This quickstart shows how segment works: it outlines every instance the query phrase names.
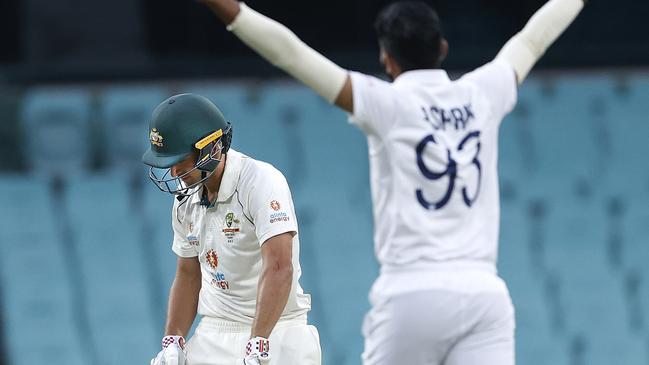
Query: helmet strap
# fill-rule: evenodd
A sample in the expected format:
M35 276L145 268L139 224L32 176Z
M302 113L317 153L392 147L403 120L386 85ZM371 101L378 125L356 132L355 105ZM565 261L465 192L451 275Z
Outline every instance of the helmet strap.
M203 185L201 194L200 205L208 207L211 205L211 202L209 201L207 188ZM201 174L202 180L203 180L207 177L207 173L203 171Z

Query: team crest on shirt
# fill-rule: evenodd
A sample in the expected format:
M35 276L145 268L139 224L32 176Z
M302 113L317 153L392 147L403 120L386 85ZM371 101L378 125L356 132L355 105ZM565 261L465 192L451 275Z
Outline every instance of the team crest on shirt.
M212 269L216 269L218 266L218 256L216 252L212 249L211 249L205 254L205 259L207 263Z
M226 238L228 243L233 243L234 238L240 231L240 220L235 217L234 213L230 212L226 214L224 224L225 222L225 226L222 230L223 234Z
M232 214L231 212L226 214L225 221L228 228L232 227L233 224L239 224L240 222L240 220L235 218L233 212Z

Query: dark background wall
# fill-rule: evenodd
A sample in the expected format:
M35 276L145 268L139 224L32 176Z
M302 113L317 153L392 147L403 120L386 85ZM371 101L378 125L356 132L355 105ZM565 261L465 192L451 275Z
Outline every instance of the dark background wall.
M12 83L67 80L151 78L273 76L279 74L229 34L204 6L192 0L113 0L109 2L94 0L3 0L0 5L0 29L3 35L3 45L0 49L0 76ZM542 68L572 67L581 68L616 66L644 66L649 64L649 30L643 25L649 12L649 1L621 0L616 2L591 0L581 16L538 66ZM332 0L324 2L288 0L276 1L250 0L249 5L287 25L309 44L345 67L378 73L377 50L372 27L374 16L388 0ZM452 50L445 66L454 70L471 69L492 58L508 38L523 26L532 13L546 0L426 0L440 12Z

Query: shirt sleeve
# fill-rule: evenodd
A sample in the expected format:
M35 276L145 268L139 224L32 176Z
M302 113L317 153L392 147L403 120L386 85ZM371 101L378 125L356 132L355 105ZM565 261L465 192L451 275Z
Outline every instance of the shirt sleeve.
M174 204L172 210L172 224L174 236L172 248L173 252L179 256L184 258L195 257L199 254L196 249L196 247L191 245L188 237L190 236L186 225L182 218L179 222L178 211L182 210L183 206L180 206L180 202L174 197Z
M287 182L284 176L276 169L270 167L261 169L248 199L249 203L248 209L255 226L255 230L260 246L267 240L272 237L280 234L290 232L294 234L298 233L297 222L290 190Z
M513 110L517 100L517 83L515 71L508 63L496 60L489 63L463 76L461 80L471 83L477 87L487 99L491 108L491 112L496 116L501 118Z
M350 116L349 121L360 128L366 134L380 136L387 133L387 130L392 127L395 122L396 99L394 93L391 83L385 81L375 77L356 72L350 72L353 94L353 106L354 112Z

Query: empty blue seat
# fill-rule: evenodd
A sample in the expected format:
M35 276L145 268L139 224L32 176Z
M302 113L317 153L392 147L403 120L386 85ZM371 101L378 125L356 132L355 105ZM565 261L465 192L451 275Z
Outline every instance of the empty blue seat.
M524 83L520 88L517 103L514 109L502 122L499 131L499 161L498 165L499 169L499 173L502 181L524 182L535 172L538 164L535 147L530 130L531 119L530 114L538 102L539 92L538 79L532 78Z
M601 120L596 120L599 115L598 108L602 102L606 102L612 84L608 78L582 78L577 79L565 78L558 79L552 84L542 85L539 91L541 96L531 110L529 126L536 150L535 154L539 162L539 174L547 176L557 176L595 178L602 173L600 167L605 156L599 137L606 134L606 124Z
M261 89L260 112L263 117L258 120L256 130L263 139L256 138L256 148L249 150L252 155L260 159L266 159L282 171L286 176L293 189L304 188L304 183L311 178L312 166L309 162L309 150L316 147L311 143L315 142L303 134L309 130L311 123L317 123L321 120L323 105L314 93L302 85L292 82L276 82L267 84Z
M523 317L517 315L516 339L516 363L528 365L546 365L550 364L563 365L570 365L574 364L570 360L568 345L567 341L558 336L544 332L538 332L533 328L525 326L519 326L519 324L525 324Z
M526 181L533 178L537 177L541 163L538 149L545 148L538 145L533 133L535 121L533 117L534 112L543 102L541 84L539 78L531 78L519 87L517 102L514 109L502 122L499 131L499 143L503 145L501 149L499 145L499 165L502 164L505 168L500 170L506 174L502 176L507 179L509 167L513 166L517 168L513 171L520 173L522 178ZM519 153L519 155L514 155L514 153Z
M263 115L270 116L271 122L260 126L262 134L275 135L281 142L274 145L273 152L270 156L272 162L285 173L294 190L308 191L310 185L329 179L330 173L340 166L345 169L354 167L355 173L348 177L355 182L348 186L350 195L357 196L365 191L368 179L367 147L364 136L355 127L348 125L346 114L336 107L327 103L311 90L298 83L270 83L262 89L261 110Z
M641 195L645 197L649 195L649 169L646 165L646 142L649 138L649 125L646 120L649 113L649 104L647 100L647 93L649 89L649 78L632 76L625 86L624 91L619 93L606 104L606 119L611 140L611 163L603 166L609 171L611 189L618 193L624 194L632 198Z
M606 238L608 230L608 217L603 203L589 190L588 186L583 186L578 182L570 181L563 185L551 188L547 216L544 223L545 237L545 246L544 258L548 267L562 274L578 272L584 268L597 268L607 272L609 268L609 264L606 254Z
M235 127L241 126L244 130L248 130L247 123L255 123L257 119L264 119L258 113L258 100L256 96L258 88L255 84L241 83L188 83L180 86L177 91L182 93L189 92L201 95L207 98L215 104L222 112L227 120L231 121Z
M531 224L525 204L513 202L502 202L501 206L499 247L498 256L498 269L499 275L506 279L516 280L521 277L526 278L533 276L532 254L530 250Z
M647 208L649 201L646 197L637 197L624 200L624 211L619 218L619 224L614 227L619 230L617 236L623 267L628 270L643 273L649 278L649 268L647 264L649 261L649 247L647 247L647 237L649 237L649 211Z
M521 182L524 180L527 168L525 167L526 159L524 148L524 136L522 131L524 119L519 112L514 112L505 119L499 131L499 157L498 170L501 181L514 182Z
M619 335L631 335L629 309L621 280L610 275L603 270L582 268L582 271L587 271L590 277L579 277L574 273L567 274L561 277L561 292L566 322L567 333L585 333L591 335L606 332Z
M586 349L583 363L591 365L599 365L620 364L637 365L646 364L649 360L646 342L643 336L632 336L625 333L620 333L614 330L608 330L595 329L585 334L586 342Z
M39 88L29 90L23 102L21 117L21 123L26 141L24 153L29 167L33 173L48 176L56 175L65 177L81 173L89 166L91 159L89 144L90 138L90 130L91 98L87 90L80 88L57 88Z
M100 128L98 132L99 138L103 142L100 150L104 155L109 167L117 169L139 170L142 165L141 160L142 154L149 145L149 133L148 126L153 111L158 104L168 97L168 93L165 89L155 86L121 87L117 86L104 89L100 96Z
M51 233L55 231L53 198L50 194L50 186L47 180L35 177L16 174L0 174L0 191L3 191L2 205L0 203L0 210L4 224L2 232L32 232L37 231L47 233Z

